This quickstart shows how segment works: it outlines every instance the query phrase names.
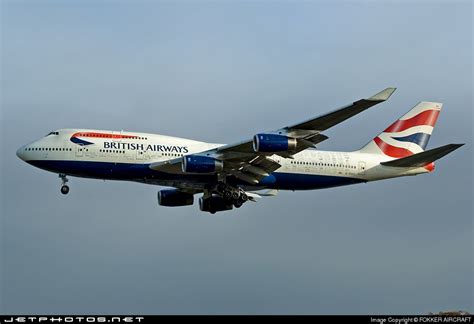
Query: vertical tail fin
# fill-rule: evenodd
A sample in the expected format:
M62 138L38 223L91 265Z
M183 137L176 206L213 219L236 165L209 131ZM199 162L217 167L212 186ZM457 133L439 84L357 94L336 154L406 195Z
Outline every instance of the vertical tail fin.
M396 158L401 158L425 151L425 149L433 130L442 107L442 103L430 102L421 102L392 124L359 151L363 153L381 154Z

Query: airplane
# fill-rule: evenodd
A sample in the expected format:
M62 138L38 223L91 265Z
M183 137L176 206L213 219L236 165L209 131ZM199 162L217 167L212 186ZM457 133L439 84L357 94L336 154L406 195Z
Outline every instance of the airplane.
M61 194L69 194L68 176L97 179L131 181L168 187L158 192L158 205L172 207L194 205L194 195L200 194L199 207L201 211L215 213L241 207L246 201L255 201L259 198L276 195L279 190L304 190L321 189L405 176L410 176L432 172L435 167L433 162L465 144L450 144L429 150L425 150L442 107L442 103L422 101L360 149L350 152L319 151L316 146L329 138L322 132L388 99L397 88L387 88L366 99L361 99L332 112L274 131L258 133L251 138L234 144L216 144L163 135L133 132L78 129L60 129L49 133L44 137L20 148L16 153L19 158L38 168L58 174L62 181Z

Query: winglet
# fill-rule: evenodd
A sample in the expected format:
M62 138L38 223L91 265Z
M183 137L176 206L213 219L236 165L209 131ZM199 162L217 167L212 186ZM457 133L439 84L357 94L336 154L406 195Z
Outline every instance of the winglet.
M396 88L392 87L389 87L378 93L374 95L367 99L367 100L372 101L385 101L395 92Z

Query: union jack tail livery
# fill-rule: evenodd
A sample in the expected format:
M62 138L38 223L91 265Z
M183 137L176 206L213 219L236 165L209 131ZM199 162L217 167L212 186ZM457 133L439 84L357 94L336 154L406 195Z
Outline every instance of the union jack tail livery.
M359 151L363 153L382 154L394 158L402 158L416 154L424 151L432 133L442 107L442 103L430 102L421 102L392 124Z

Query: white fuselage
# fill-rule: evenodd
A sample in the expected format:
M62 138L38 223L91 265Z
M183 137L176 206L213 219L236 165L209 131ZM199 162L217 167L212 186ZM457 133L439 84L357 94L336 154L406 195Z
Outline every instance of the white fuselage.
M213 176L204 176L188 175L172 176L151 170L148 166L153 163L176 159L183 156L197 153L222 146L224 144L213 144L180 138L154 134L131 132L76 129L63 129L53 132L38 140L20 148L17 153L20 158L33 165L52 172L90 178L136 181L169 186L173 186L180 182L196 183L198 187L204 183L215 180ZM356 152L337 152L308 149L294 155L294 159L281 157L277 155L270 157L280 163L281 167L254 187L294 190L317 189L430 172L424 167L406 168L384 167L379 163L394 159L384 155Z

